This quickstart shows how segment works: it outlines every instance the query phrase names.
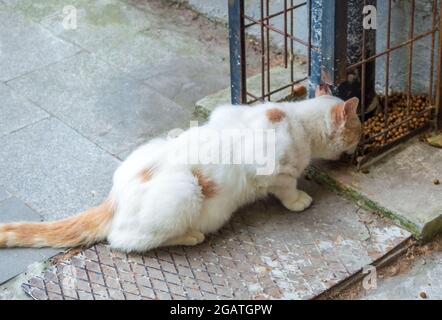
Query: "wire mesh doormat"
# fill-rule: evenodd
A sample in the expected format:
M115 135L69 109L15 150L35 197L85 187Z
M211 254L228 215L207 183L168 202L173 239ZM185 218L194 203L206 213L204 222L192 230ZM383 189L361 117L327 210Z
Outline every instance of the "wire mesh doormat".
M345 279L362 268L383 256L410 236L408 232L387 222L372 214L359 209L356 214L360 220L356 225L354 221L355 209L345 210L345 201L334 196L342 203L331 204L343 207L342 213L324 216L327 212L321 203L304 214L294 214L284 210L277 204L259 203L250 210L243 210L220 232L210 237L201 245L194 247L172 247L151 251L142 255L121 253L112 250L105 244L96 245L54 265L22 285L27 294L37 300L68 299L299 299L311 299Z

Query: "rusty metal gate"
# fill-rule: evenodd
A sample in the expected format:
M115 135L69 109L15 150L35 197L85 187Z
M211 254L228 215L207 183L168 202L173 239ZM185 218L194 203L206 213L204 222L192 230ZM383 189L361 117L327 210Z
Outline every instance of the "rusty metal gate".
M250 104L260 101L272 101L275 94L307 79L295 79L294 74L293 58L296 54L293 45L304 47L307 53L309 93L312 97L316 85L326 83L332 86L334 94L344 99L357 95L361 101L359 113L364 129L364 134L352 161L360 166L394 146L411 137L430 129L442 127L441 98L441 32L441 0L405 0L401 1L385 0L309 0L305 1L287 0L276 1L264 0L249 1L239 0L229 0L229 18L231 61L231 80L232 104ZM261 58L261 89L259 94L250 92L247 87L247 55L245 43L247 37L255 37L260 44ZM278 88L272 88L271 55L272 40L274 36L283 37L283 65L290 74L288 83ZM294 13L301 9L307 18L306 30L293 30L296 22ZM256 8L251 14L246 11L251 6ZM307 40L296 33L305 33ZM248 31L255 28L253 33Z

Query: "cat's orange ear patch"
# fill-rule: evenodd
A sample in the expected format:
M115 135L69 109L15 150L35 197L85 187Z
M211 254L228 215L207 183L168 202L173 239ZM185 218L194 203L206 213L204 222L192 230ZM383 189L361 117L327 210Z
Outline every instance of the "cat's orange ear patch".
M267 109L266 115L268 119L271 123L276 123L280 122L286 117L286 113L282 110L278 108L273 108L268 110Z
M359 103L359 99L356 97L355 97L345 101L344 106L344 112L347 117L351 115L355 115L357 114L357 110Z
M203 195L206 199L214 197L217 193L217 186L215 182L206 176L204 175L199 171L192 172L194 173L192 174L197 178L199 186L201 187L201 191Z
M357 114L357 108L359 104L359 99L355 97L343 102L336 105L332 108L332 118L334 123L337 124L345 123L349 117L358 115Z

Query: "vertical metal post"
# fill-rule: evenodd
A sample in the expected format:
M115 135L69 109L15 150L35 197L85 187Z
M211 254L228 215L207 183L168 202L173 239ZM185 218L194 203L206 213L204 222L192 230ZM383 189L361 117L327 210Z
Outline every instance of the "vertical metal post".
M326 83L332 86L333 88L346 79L347 39L347 1L335 0L313 0L309 2L311 6L309 9L311 16L311 43L313 47L319 49L311 51L310 69L311 67L310 80L309 96L313 98L316 86L322 83Z
M372 56L376 54L376 30L370 29L364 29L363 23L364 15L364 7L370 5L376 7L377 0L348 0L347 3L347 64L352 65ZM337 95L344 100L356 96L360 98L361 102L361 109L365 109L364 114L372 103L375 96L375 69L376 63L374 59L373 61L363 63L362 66L353 69L347 73L347 79L341 83L338 89Z
M322 37L321 42L322 60L321 81L334 87L346 79L347 44L347 1L333 0L323 1L322 26Z
M229 0L228 3L229 25L229 35L230 57L231 88L231 96L232 104L245 104L247 99L246 92L246 73L245 50L244 12L244 0Z
M436 92L436 125L437 129L442 129L442 0L439 3L439 19L438 44L437 67L437 71Z
M309 0L308 3L308 8L310 27L309 25L310 33L310 42L312 47L317 48L321 48L322 17L322 6L323 0ZM308 94L311 99L315 96L315 90L317 85L321 84L321 50L313 50L309 47L310 56L309 63L310 63L309 86Z

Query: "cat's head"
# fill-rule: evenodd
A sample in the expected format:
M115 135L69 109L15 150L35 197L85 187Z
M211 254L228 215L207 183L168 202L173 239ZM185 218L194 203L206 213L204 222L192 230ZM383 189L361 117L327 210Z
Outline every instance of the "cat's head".
M352 98L346 101L327 95L318 99L326 100L325 117L326 129L323 133L323 140L319 149L321 150L315 150L321 158L332 160L337 160L344 153L350 154L354 152L360 140L362 132L362 126L357 113L359 102L359 98Z

